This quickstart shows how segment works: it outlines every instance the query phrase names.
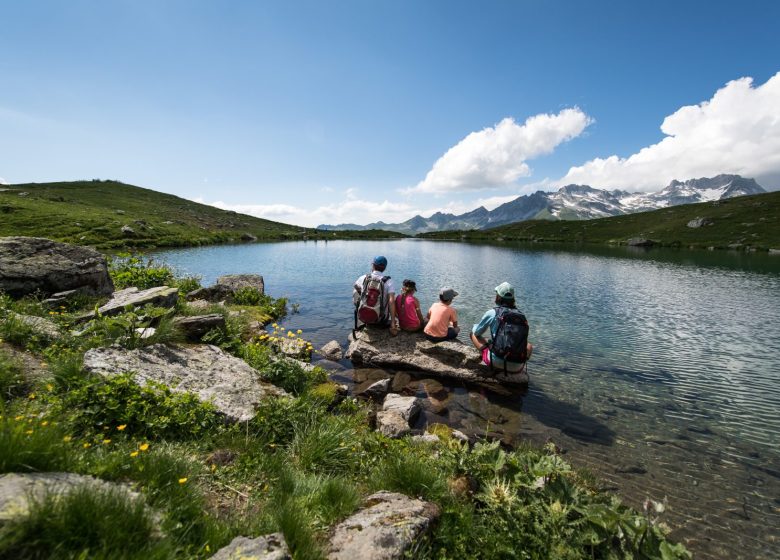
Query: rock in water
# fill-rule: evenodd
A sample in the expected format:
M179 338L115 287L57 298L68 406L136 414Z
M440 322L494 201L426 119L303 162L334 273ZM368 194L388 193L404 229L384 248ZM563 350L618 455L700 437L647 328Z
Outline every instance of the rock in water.
M366 498L366 507L362 509L335 527L329 544L328 560L353 560L357 559L386 560L401 559L417 537L420 537L439 516L439 508L434 504L410 498L402 494L381 491Z
M43 238L17 237L0 238L0 289L14 297L19 297L36 292L41 292L46 295L76 289L92 295L107 295L113 292L113 284L110 278L105 257L97 251L89 248L57 242Z
M332 340L325 345L320 349L320 353L325 359L333 361L338 361L342 359L343 353L341 346L336 340Z
M228 287L233 293L243 288L252 288L257 290L260 294L264 294L264 281L262 275L250 274L238 274L236 275L228 275L220 276L217 280L217 285L223 285Z
M350 344L345 356L358 365L400 368L423 371L433 376L453 378L465 381L515 384L524 385L528 384L528 374L524 371L517 373L505 373L499 370L493 371L482 363L479 353L473 346L454 341L443 342L434 344L426 340L422 334L401 332L396 336L391 336L388 330L368 328L357 332L357 339L350 335Z
M257 371L241 360L212 345L180 346L170 346L157 344L133 350L127 350L116 346L89 350L84 357L84 368L89 372L109 377L125 372L134 372L136 381L143 386L148 380L168 385L173 391L194 393L203 401L209 401L232 422L247 421L254 416L256 406L267 397L287 395L285 391L273 385L260 381Z
M215 555L211 557L211 560L291 560L292 556L290 554L284 538L280 532L252 539L244 537L237 537L232 540L229 545L219 550Z

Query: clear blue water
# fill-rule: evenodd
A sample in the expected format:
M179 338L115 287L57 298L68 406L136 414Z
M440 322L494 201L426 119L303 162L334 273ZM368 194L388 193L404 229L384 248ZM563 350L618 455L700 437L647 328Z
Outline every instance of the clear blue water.
M300 328L317 347L335 338L344 346L352 323L351 286L356 277L368 270L372 256L383 253L389 261L387 272L399 285L404 278L415 279L423 310L434 301L440 287L448 284L461 293L454 303L463 326L470 327L493 302L493 287L506 280L517 286L518 305L528 317L535 348L529 393L521 395L445 385L447 412L433 411L428 416L480 432L494 432L508 441L553 439L567 450L574 462L590 467L637 505L646 496L670 498L670 520L679 527L677 535L703 557L780 557L780 450L780 255L602 248L577 251L535 246L492 246L416 240L382 241L318 241L205 247L160 252L155 255L184 273L200 275L206 286L225 273L258 273L264 276L267 293L300 305L300 311L284 320L285 327ZM424 396L432 381L416 389Z

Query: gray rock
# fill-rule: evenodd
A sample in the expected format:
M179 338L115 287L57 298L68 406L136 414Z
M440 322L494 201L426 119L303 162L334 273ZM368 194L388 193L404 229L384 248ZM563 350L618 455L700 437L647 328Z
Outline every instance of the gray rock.
M458 430L452 430L451 432L451 436L455 439L465 443L469 443L469 439L467 435L462 432Z
M109 295L113 290L113 284L109 276L105 257L93 249L57 242L42 238L18 237L0 238L0 289L15 298L39 291L47 295L74 289L80 289L90 295Z
M142 307L148 304L159 307L164 307L171 308L175 306L178 299L178 289L166 286L160 286L143 290L133 287L127 288L113 293L111 300L99 308L99 313L103 315L115 315L121 313L128 307Z
M132 236L136 233L134 229L128 225L123 225L121 228L121 232L126 236Z
M654 241L649 239L638 237L634 237L636 238L631 238L626 241L626 245L630 246L645 247L650 247L656 244Z
M417 537L422 535L438 517L440 513L438 507L434 504L411 498L401 494L382 491L374 494L366 498L366 507L336 526L331 537L327 556L328 560L353 560L357 559L386 560L401 559Z
M286 395L285 391L270 384L260 381L257 371L243 361L212 345L178 346L168 346L161 344L154 344L143 348L128 350L116 346L88 350L84 357L84 369L91 373L109 377L125 372L134 372L136 381L143 386L148 380L168 385L173 391L194 393L203 401L209 401L231 421L246 421L253 417L256 406L267 397Z
M441 440L438 435L427 433L420 435L416 435L411 438L412 441L416 443L437 443Z
M223 315L219 314L207 314L209 315L187 316L182 316L174 318L174 325L180 329L189 340L200 340L206 333L215 328L225 328L225 319Z
M398 413L407 423L411 423L416 417L421 410L421 406L418 399L412 396L406 397L396 394L388 394L385 399L381 409L384 411L393 411Z
M9 312L9 317L17 321L22 323L32 329L34 333L47 339L52 340L56 340L61 337L61 333L56 324L49 320L41 317L20 314L13 312Z
M320 354L326 359L333 361L338 361L342 359L343 355L343 351L340 344L336 340L332 340L325 345L320 349Z
M54 308L64 304L69 300L75 296L81 293L81 290L76 289L72 290L69 290L53 294L42 302L45 307Z
M264 294L264 281L262 275L252 274L240 274L236 275L228 275L220 276L217 280L217 285L227 286L233 293L243 288L252 288L257 290L260 294Z
M243 233L240 238L243 241L256 241L257 237L251 234L247 233Z
M377 431L389 438L399 438L410 433L411 429L409 423L399 412L394 410L389 411L379 410L376 416L376 423Z
M482 363L479 353L473 346L454 341L443 342L435 344L428 341L419 333L402 332L393 337L386 329L367 329L357 332L357 339L350 335L350 345L345 355L356 365L401 368L423 371L433 376L452 378L465 381L527 385L529 376L524 372L506 374L502 371L492 371Z
M355 395L377 401L382 401L382 400L388 392L390 388L390 378L377 381L373 383L366 388L358 392L356 391Z
M291 560L292 558L282 533L274 533L268 535L252 539L244 537L237 537L232 540L229 545L221 549L211 557L211 560Z
M156 334L156 329L153 327L140 327L135 329L136 333L140 339L146 339L150 338Z
M208 308L214 304L204 299L196 299L192 301L189 301L187 305L191 308L197 310L203 310Z
M692 220L691 220L686 224L688 228L698 228L714 224L713 220L703 217L698 217Z
M188 293L185 298L189 301L203 300L209 302L232 301L233 294L233 290L226 285L219 284L209 287L200 288Z
M0 526L4 522L26 515L33 501L38 501L49 495L54 494L62 496L80 487L87 486L91 489L121 492L125 494L132 500L144 500L141 495L122 485L114 484L88 476L62 472L50 472L48 473L9 473L0 475Z

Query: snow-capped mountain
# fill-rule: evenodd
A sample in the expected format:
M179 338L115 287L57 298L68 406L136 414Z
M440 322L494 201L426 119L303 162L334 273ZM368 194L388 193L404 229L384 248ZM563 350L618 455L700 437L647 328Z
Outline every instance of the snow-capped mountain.
M382 229L410 234L448 230L483 229L533 219L574 220L599 218L637 212L648 211L677 205L718 200L733 197L767 192L754 180L736 175L719 175L712 178L691 179L684 182L674 180L663 190L653 193L630 192L623 190L603 190L584 185L567 185L554 192L538 191L532 194L521 196L490 211L482 207L461 215L438 213L426 218L419 215L399 224L388 224L381 222L360 226L354 224L320 225L318 229L331 230Z

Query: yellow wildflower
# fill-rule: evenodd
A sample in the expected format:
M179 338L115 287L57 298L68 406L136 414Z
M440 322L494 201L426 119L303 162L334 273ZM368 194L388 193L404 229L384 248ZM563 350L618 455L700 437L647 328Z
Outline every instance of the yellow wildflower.
M178 481L179 484L183 484L187 482L188 478L186 477L181 477L183 478L179 478Z
M29 435L33 434L33 430L29 429L31 430L27 430L26 429L25 434Z
M52 384L47 384L46 386L47 390L51 392L54 388Z
M63 441L66 442L66 443L71 441L72 440L72 436L68 435L63 437Z
M126 429L126 424L122 424L122 425L117 426L117 430L120 431L122 431Z
M209 544L206 544L205 546L205 550L206 552L210 552L211 550Z
M23 416L21 415L19 415L15 417L14 420L19 421L23 419Z
M86 442L83 444L83 448L86 449L90 447L91 447L91 443L87 442Z
M144 443L144 444L139 445L139 450L142 451L147 451L149 447L149 445L148 443Z
M130 453L131 458L132 457L137 457L139 453L137 450Z
M299 328L296 332L298 333L296 334L300 334L298 335L302 334L303 331L300 329Z
M31 393L28 397L28 399L32 399L31 400L36 398L36 397L35 393Z
M44 421L41 422L41 426L45 427L46 426L50 423L49 422L44 420Z
M101 442L104 444L108 444L111 443L111 439L105 439Z

